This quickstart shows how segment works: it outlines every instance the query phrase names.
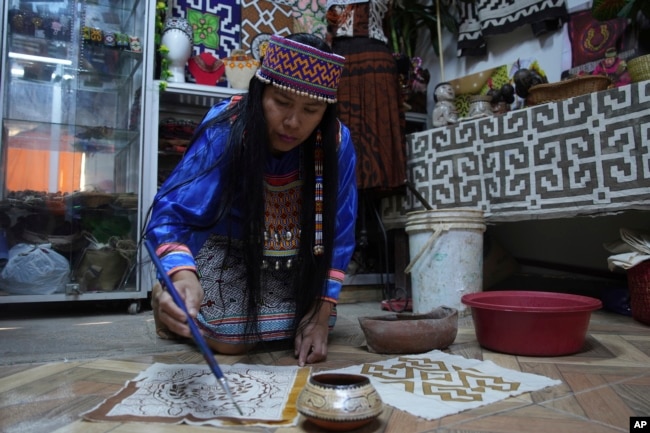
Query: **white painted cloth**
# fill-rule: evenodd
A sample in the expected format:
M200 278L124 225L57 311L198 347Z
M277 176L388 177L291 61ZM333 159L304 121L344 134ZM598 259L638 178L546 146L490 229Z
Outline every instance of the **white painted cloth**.
M555 380L542 376L503 368L490 361L470 359L436 350L424 354L399 356L385 361L369 363L336 370L331 372L359 374L369 377L384 403L422 418L432 420L496 402L506 398L560 384L560 380Z

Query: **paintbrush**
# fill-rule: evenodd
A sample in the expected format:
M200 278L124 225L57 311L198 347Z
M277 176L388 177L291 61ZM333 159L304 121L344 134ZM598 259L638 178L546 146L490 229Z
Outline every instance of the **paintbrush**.
M165 271L163 266L155 251L154 247L148 239L144 240L145 245L162 281L163 285L167 290L178 307L181 308L186 315L189 328L194 339L200 350L221 387L241 415L243 416L243 412L237 404L233 397L225 377L212 352L199 330L197 325L194 320L190 315L184 302L175 288L170 278Z

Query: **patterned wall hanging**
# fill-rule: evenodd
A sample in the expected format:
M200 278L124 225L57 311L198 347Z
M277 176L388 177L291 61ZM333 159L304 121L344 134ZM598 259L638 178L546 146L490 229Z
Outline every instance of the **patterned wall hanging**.
M241 48L247 50L251 50L253 42L258 35L263 34L277 34L285 36L289 34L293 33L293 21L291 8L287 5L265 0L242 0L242 13Z
M325 17L327 6L326 0L269 0L275 3L288 6L292 9L293 23L293 33L304 32L314 34L325 39L327 23Z
M487 54L487 38L491 36L509 33L524 25L530 25L534 36L539 37L543 35L560 29L562 23L568 19L568 14L564 0L530 0L524 1L502 0L477 0L473 2L458 2L458 13L460 18L458 40L458 56L478 56Z
M593 18L590 10L571 14L568 26L569 36L571 42L572 64L573 68L590 62L602 60L608 48L615 48L618 52L626 50L624 35L627 27L627 19L623 18L616 18L605 21L599 21Z
M207 51L219 58L229 57L233 50L240 48L241 40L241 29L242 15L241 0L221 0L217 2L212 0L174 0L170 11L172 16L185 18L192 24L194 31L194 42L193 55L197 55Z

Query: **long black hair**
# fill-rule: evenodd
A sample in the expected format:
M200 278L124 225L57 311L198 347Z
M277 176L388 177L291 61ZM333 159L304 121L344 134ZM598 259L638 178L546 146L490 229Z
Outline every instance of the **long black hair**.
M228 218L235 209L240 210L243 230L243 250L247 276L248 300L246 311L248 318L246 330L247 340L259 341L258 309L262 299L262 280L264 273L261 269L263 259L265 219L265 164L271 152L262 102L264 89L268 85L254 77L250 80L248 92L214 118L202 123L195 132L189 146L193 145L207 130L230 124L230 131L224 152L214 165L197 172L194 177L201 177L217 166L222 170L223 194L219 203L214 204L218 209L217 216L208 227L193 226L194 230L208 230L224 218ZM302 146L301 159L302 177L299 257L296 261L292 293L296 306L294 333L300 332L299 322L311 311L316 312L325 294L328 272L331 267L335 233L338 187L338 158L337 153L339 130L335 104L328 104L322 120ZM324 152L323 169L323 237L324 255L315 255L313 251L315 226L315 181L314 152L317 134L320 130ZM310 34L298 33L287 38L311 46L326 52L332 51L322 39ZM169 189L189 184L192 179L187 179ZM228 236L227 255L231 250L231 236Z

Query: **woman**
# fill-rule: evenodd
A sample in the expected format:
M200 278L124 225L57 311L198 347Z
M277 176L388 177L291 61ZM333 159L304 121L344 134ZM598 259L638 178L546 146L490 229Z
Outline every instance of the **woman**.
M165 268L213 350L223 354L240 354L250 349L259 342L292 338L299 365L321 361L326 358L328 333L337 317L335 308L346 269L355 246L354 229L356 214L355 154L348 129L336 119L335 106L337 88L344 60L332 53L322 39L308 34L296 34L286 38L272 36L260 68L251 80L248 94L216 105L209 111L197 130L185 155L156 195L145 236L152 242ZM168 293L158 289L151 294L156 325L164 336L165 328L179 336L191 336L183 312L173 302Z

